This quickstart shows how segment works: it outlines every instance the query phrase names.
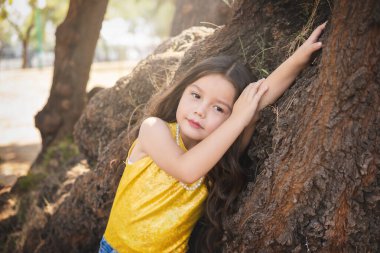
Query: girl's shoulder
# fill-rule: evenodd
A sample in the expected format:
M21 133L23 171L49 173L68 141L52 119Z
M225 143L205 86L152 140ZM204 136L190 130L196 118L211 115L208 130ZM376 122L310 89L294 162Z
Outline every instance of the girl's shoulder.
M131 162L139 160L144 157L149 156L149 152L147 152L147 146L151 146L153 142L156 142L158 138L156 137L164 135L170 134L171 130L169 128L169 124L165 121L159 118L155 117L149 117L142 121L140 128L138 136L131 148L128 157Z
M151 125L149 126L154 125L167 125L168 123L160 118L156 117L151 116L153 117L149 117L145 119L144 119L141 125L141 126L146 125Z
M147 117L142 123L139 130L138 139L142 140L143 142L143 139L156 140L161 137L166 137L171 139L173 134L176 131L172 131L175 129L176 123L169 123L159 118L155 117Z
M140 127L139 134L143 134L148 131L148 132L153 133L166 132L169 128L169 123L157 117L147 117L142 123Z

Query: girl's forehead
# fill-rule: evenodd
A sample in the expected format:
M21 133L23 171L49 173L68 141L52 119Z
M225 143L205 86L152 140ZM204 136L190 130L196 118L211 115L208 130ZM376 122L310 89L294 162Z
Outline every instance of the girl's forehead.
M199 90L204 93L208 95L223 98L228 101L232 101L233 102L235 97L236 91L234 85L222 75L220 74L212 74L205 76L198 79L187 87L192 87Z

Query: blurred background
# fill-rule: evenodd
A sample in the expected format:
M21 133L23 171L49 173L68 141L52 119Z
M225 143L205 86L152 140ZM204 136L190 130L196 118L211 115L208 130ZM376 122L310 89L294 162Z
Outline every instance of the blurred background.
M80 88L84 87L87 92L100 88L112 87L119 78L127 75L139 61L147 56L163 41L192 26L205 26L212 28L225 24L230 17L234 0L101 0L96 1L62 0L0 0L0 192L11 187L19 177L26 174L39 153L43 153L48 144L49 135L55 135L60 129L56 128L54 134L51 133L51 124L56 118L53 113L62 106L57 98L62 98L62 92L72 92L71 102L78 103L72 97L84 98ZM58 115L66 122L74 123L84 107L79 106L79 112L71 108L66 115ZM45 131L45 137L41 139L40 131ZM101 23L100 33L96 21ZM96 41L96 47L93 52L92 46ZM91 62L88 70L87 58ZM88 82L85 76L89 73ZM70 84L62 89L62 85Z
M65 19L70 1L52 0L10 0L2 2L0 32L0 70L19 68L32 68L52 66L54 59L55 35L56 27ZM108 4L94 58L94 62L137 60L145 56L163 40L169 36L175 5L175 0L163 0L159 1L139 0L124 1L120 0L111 0Z
M65 19L69 6L69 1L55 0L2 0L0 8L1 13L0 22L0 187L12 185L18 177L27 173L31 163L35 158L41 147L41 139L39 131L34 126L34 117L43 107L48 99L53 76L54 54L56 39L55 33L58 26ZM86 89L90 90L94 87L112 87L119 78L128 74L137 62L152 52L157 45L170 36L170 30L175 8L175 0L161 0L157 1L145 0L110 0L108 4L94 55L93 64L91 65L90 76Z

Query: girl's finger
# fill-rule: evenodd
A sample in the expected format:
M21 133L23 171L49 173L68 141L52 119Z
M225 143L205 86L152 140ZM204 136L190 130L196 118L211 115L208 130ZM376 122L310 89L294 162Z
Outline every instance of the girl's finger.
M259 81L254 84L256 85L254 85L249 89L248 94L248 95L250 99L254 97L254 95L258 92L259 88L260 90L261 84L264 82L260 80Z
M264 93L269 89L268 85L264 85L266 84L262 85L261 86L257 94L257 95L260 99Z
M250 96L250 93L253 91L251 90L256 90L259 85L258 86L258 82L253 82L249 84L244 88L244 89L240 95L240 97Z
M267 85L263 84L257 92L256 94L255 92L253 99L258 102L266 91L267 91L269 87Z
M309 37L309 40L314 42L318 39L322 32L325 28L327 23L327 20L326 22L318 26L312 33Z
M265 79L266 78L263 78L255 82L250 83L249 85L252 86L256 86L261 84Z
M260 87L261 85L265 80L265 78L263 78L257 81L258 82L251 83L252 85L252 89L257 92L257 91Z

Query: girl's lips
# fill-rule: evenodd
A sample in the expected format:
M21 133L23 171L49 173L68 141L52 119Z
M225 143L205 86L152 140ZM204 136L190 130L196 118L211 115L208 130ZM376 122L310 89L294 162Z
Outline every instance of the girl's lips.
M203 127L197 122L192 120L188 120L188 121L190 125L191 126L197 129L199 129Z

